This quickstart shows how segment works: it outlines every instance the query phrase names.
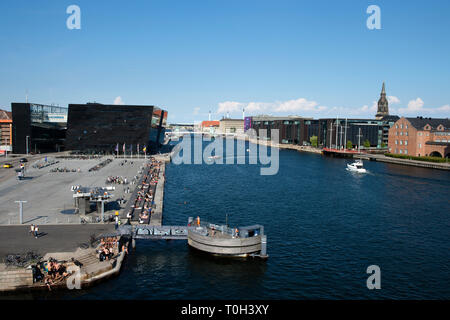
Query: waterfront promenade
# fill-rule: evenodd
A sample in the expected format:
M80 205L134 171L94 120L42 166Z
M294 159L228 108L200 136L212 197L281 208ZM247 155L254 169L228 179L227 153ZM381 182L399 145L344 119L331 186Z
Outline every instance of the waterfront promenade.
M114 225L108 224L100 224L68 225L39 225L39 235L37 239L28 233L30 229L30 225L14 226L0 226L0 264L7 254L23 254L32 251L42 256L49 252L71 252L77 250L81 245L89 243L91 235L99 236L103 234L114 232Z

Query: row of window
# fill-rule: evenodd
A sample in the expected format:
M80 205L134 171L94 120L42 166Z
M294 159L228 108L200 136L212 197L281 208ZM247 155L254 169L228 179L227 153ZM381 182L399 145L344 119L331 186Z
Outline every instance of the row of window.
M408 154L408 150L406 149L395 149L395 151L398 155L398 153L403 154Z
M403 124L400 124L400 128L402 129L403 129ZM398 123L397 125L396 123L396 129L398 129L399 127ZM406 129L408 129L408 125L406 123L405 128Z
M408 136L408 132L406 132L408 131L404 132L404 135L402 131L400 131L400 137L401 136L406 135L404 136ZM399 135L399 132L397 131L396 130L396 135Z
M446 135L450 136L450 132L434 132L434 135L439 136L448 136Z
M398 145L398 144L403 145L404 143L405 146L408 145L408 141L406 140L402 141L404 140L397 141L399 140L395 140L395 144Z

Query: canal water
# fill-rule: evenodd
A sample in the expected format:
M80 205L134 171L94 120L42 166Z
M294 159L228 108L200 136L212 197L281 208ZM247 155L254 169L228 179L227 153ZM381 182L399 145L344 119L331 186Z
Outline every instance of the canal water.
M350 299L450 299L450 172L365 161L368 174L360 175L346 171L346 164L350 160L327 158L320 155L280 149L278 175L261 176L259 165L218 165L199 164L195 165L167 164L163 223L169 225L185 225L189 216L217 223L225 223L227 214L230 226L262 224L268 237L268 261L215 258L189 248L186 241L138 241L136 250L127 259L120 276L86 291L67 293L64 298L77 299ZM369 290L365 284L369 275L365 272L370 265L378 265L381 271L381 290Z

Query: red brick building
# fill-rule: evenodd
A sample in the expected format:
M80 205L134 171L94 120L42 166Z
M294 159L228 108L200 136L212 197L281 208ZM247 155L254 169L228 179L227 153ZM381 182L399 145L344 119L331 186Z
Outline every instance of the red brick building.
M11 146L12 144L12 113L4 110L0 110L0 154L4 152L4 148L7 146Z
M425 156L450 157L450 122L449 118L443 119L418 117L414 118L408 118L402 117L390 128L388 142L389 152L395 154L402 154L414 156Z

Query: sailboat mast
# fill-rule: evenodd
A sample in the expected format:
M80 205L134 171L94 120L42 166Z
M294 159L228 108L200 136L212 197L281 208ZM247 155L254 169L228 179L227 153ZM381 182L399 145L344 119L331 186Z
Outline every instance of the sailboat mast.
M360 154L360 142L361 132L361 128L359 128L358 141L358 150Z
M332 120L330 123L330 148L332 148L332 139L333 125Z
M339 133L338 128L338 118L337 116L336 123L336 143L335 147L337 150L338 140L338 131Z
M347 149L347 119L346 117L345 128L345 133L344 137L345 135L344 142L344 149Z

